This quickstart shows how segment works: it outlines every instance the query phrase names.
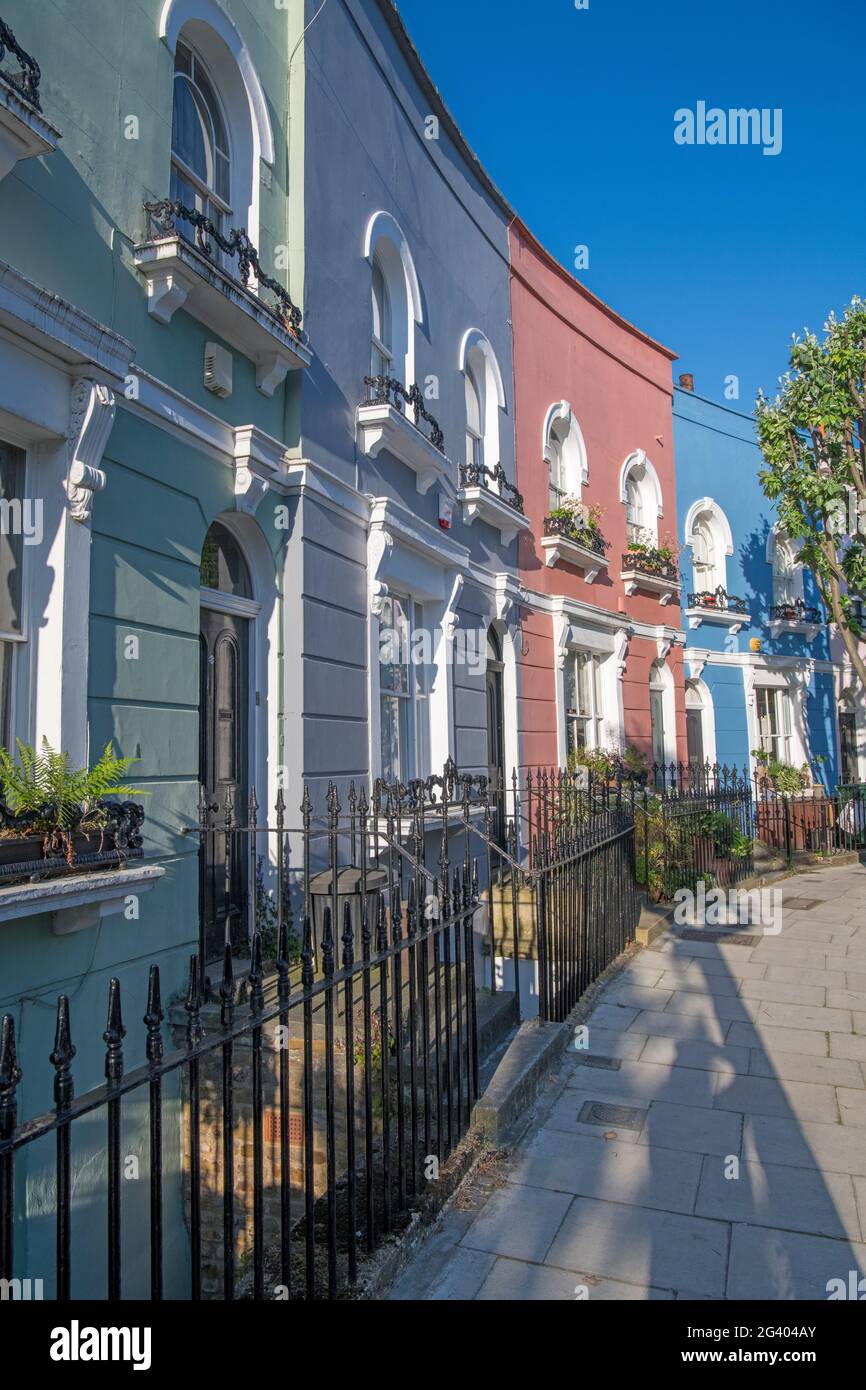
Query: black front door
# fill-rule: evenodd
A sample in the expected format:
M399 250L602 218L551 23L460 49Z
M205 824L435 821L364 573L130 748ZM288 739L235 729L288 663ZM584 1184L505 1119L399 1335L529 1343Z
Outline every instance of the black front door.
M841 755L841 779L843 784L852 784L858 782L858 771L856 721L854 711L840 712L839 720Z
M492 635L489 643L486 679L488 763L488 774L493 792L494 821L493 833L498 843L504 846L506 833L504 756L503 693L503 665Z
M214 832L205 836L200 889L203 945L206 965L221 958L227 941L240 948L247 940L248 847L242 834L225 834L226 803L231 800L233 825L247 825L248 703L249 620L203 608L201 615L200 777L209 805L209 823Z

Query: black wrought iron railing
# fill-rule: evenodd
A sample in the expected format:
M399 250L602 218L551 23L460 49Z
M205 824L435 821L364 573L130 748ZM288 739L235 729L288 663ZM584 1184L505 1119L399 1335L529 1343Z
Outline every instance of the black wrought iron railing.
M414 384L408 388L396 378L382 375L364 377L364 381L369 391L367 404L386 404L391 405L402 413L405 405L410 407L414 414L414 424L423 434L422 421L429 427L428 440L438 452L445 453L445 438L437 420L426 408L422 391L418 385Z
M39 88L41 77L41 71L38 62L18 44L12 31L0 17L0 76L10 85L32 106L38 111L42 111ZM7 62L10 57L17 65L19 71L12 73L8 70Z
M622 555L623 571L632 571L650 577L663 579L673 583L678 582L679 575L676 559L662 554L655 547L642 547L638 549L630 549Z
M524 937L538 963L540 1017L561 1020L596 976L634 939L638 910L634 881L634 824L617 806L596 808L570 775L546 771L498 786L448 764L441 777L339 793L331 786L318 810L305 790L299 825L287 825L282 794L272 823L261 824L254 791L237 822L230 795L221 807L203 793L198 835L202 872L224 867L223 943L209 989L199 953L191 958L185 997L164 1003L165 972L151 965L142 1027L127 1030L119 981L109 982L103 1083L76 1094L75 1045L94 1024L70 995L59 998L50 1070L21 1048L12 1012L0 1022L0 1281L27 1276L25 1188L50 1193L39 1218L53 1226L55 1265L39 1264L47 1298L333 1299L357 1283L367 1259L389 1234L399 1234L467 1132L478 1093L481 1035L476 1010L476 963L495 986L496 956L523 958ZM259 857L268 861L277 884L264 920L252 886ZM247 861L248 902L232 925L233 860ZM39 1114L21 1113L45 1082L53 1074L54 1106ZM123 1183L127 1154L141 1150L143 1182Z
M821 625L824 620L820 609L813 605L806 604L804 600L799 599L774 605L770 609L770 621L793 622L815 624Z
M508 479L500 462L492 470L480 463L467 463L460 466L460 476L461 486L465 488L480 487L492 492L519 514L524 515L524 502L523 495Z
M166 199L143 204L147 217L147 240L184 234L179 222L194 230L196 247L208 260L215 261L214 244L228 257L237 260L238 277L244 288L248 287L250 278L253 273L258 284L271 292L274 303L260 302L292 337L301 339L302 312L293 302L285 288L262 268L257 250L244 229L232 229L226 237L205 214L186 206L180 200Z
M723 586L718 586L715 591L701 591L689 594L689 607L704 609L712 611L727 612L739 615L748 615L748 602L743 598L728 594Z
M604 557L610 545L597 527L590 525L581 526L572 519L549 515L544 519L543 528L545 537L563 537L600 556Z

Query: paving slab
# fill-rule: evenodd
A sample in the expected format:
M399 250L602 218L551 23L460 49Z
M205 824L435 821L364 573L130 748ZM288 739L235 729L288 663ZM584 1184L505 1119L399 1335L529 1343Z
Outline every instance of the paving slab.
M729 1030L732 1025L728 1020L720 1020L716 1017L707 1018L664 1012L645 1011L638 1015L633 1031L653 1036L658 1035L720 1043L724 1042Z
M647 1036L636 1033L611 1030L596 1026L594 1015L589 1022L586 1038L587 1046L585 1050L588 1054L597 1056L638 1059L647 1040ZM566 1059L576 1059L580 1052L572 1046L566 1054Z
M678 1066L662 1065L649 1062L624 1060L617 1072L601 1071L583 1067L570 1070L567 1075L567 1086L596 1095L611 1094L637 1104L647 1104L655 1098L681 1103L712 1106L716 1083L715 1072Z
M866 1244L738 1224L733 1227L727 1293L728 1299L753 1301L828 1300L832 1280L848 1280L849 1271L857 1270L862 1277L866 1272Z
M771 979L755 980L746 980L740 982L739 995L744 999L794 1004L823 1006L828 1003L828 991L824 986L814 984L783 982Z
M841 1118L843 1125L849 1125L861 1128L866 1128L866 1089L851 1089L839 1086L836 1092ZM864 1142L866 1142L866 1135L864 1135Z
M758 1114L807 1119L832 1124L839 1122L839 1112L834 1085L810 1083L775 1077L751 1076L720 1077L714 1099L715 1109L736 1111L745 1114Z
M750 1049L745 1047L733 1047L700 1041L656 1036L647 1038L640 1056L640 1061L652 1063L728 1073L748 1073L750 1069Z
M570 1194L537 1186L526 1187L509 1181L505 1186L494 1191L467 1231L461 1243L463 1247L525 1260L542 1262L572 1201Z
M580 1271L588 1268L601 1277L635 1281L651 1286L687 1289L716 1298L724 1297L729 1231L728 1223L577 1197L573 1203L549 1251L545 1263Z
M757 1000L746 1000L737 995L713 995L681 989L672 994L664 1012L710 1019L715 1019L721 1022L740 1021L752 1022L759 1004Z
M554 1130L570 1134L579 1134L604 1142L610 1142L615 1138L618 1142L637 1143L640 1131L626 1128L612 1120L601 1124L578 1119L587 1104L621 1107L625 1104L622 1097L609 1092L593 1093L586 1091L568 1089L560 1100L551 1107L538 1133Z
M655 1101L650 1104L646 1122L637 1141L643 1146L686 1151L690 1153L729 1156L739 1156L742 1142L742 1115L711 1111L706 1108Z
M760 1001L759 1008L754 1020L756 1026L769 1026L822 1032L847 1033L858 1030L852 1028L852 1014L850 1010Z
M532 1190L537 1187L613 1202L688 1214L692 1211L700 1175L701 1159L699 1154L618 1142L602 1143L582 1135L569 1136L560 1132L541 1130L523 1156L516 1160L511 1175L512 1182ZM471 1231L465 1239L471 1243Z
M748 1160L767 1164L776 1163L788 1166L817 1168L826 1173L836 1172L866 1177L866 1144L861 1130L854 1126L835 1125L760 1115L746 1116L744 1124L743 1156Z
M831 1034L829 1040L829 1052L832 1057L851 1059L860 1062L866 1062L866 1037L855 1034L846 1035L842 1034Z
M857 1061L832 1057L814 1057L802 1054L775 1052L772 1058L760 1049L750 1049L751 1062L749 1069L752 1075L788 1080L857 1088L864 1086L863 1074Z
M495 1261L492 1269L476 1297L480 1301L645 1301L671 1300L674 1296L671 1290L653 1288L602 1278L590 1273L561 1270L548 1266L536 1265L500 1258Z
M695 1209L696 1215L761 1226L860 1241L860 1228L852 1180L847 1174L823 1174L814 1169L744 1162L740 1164L738 1176L731 1176L728 1166L719 1157L707 1157L704 1163Z
M738 991L739 979L729 974L715 975L696 970L694 971L673 969L664 972L659 983L661 987L673 990L685 990L710 995L736 995Z
M671 999L672 991L630 984L618 983L605 991L601 998L602 1005L613 1005L631 1007L642 1010L662 1010Z
M771 1057L776 1051L801 1053L814 1056L829 1056L828 1034L816 1031L777 1027L766 1024L758 1026L735 1022L730 1025L728 1040L731 1045L762 1049Z

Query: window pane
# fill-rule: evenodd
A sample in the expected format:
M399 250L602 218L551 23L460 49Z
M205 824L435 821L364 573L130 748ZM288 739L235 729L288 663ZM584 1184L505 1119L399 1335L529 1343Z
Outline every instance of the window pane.
M372 284L373 335L379 346L389 353L392 351L392 318L389 292L381 266L377 258L373 264Z
M591 714L589 681L591 658L582 652L576 659L577 685L577 693L578 699L577 708L581 715L587 716Z
M252 598L252 587L247 564L235 539L225 527L217 522L212 525L205 539L202 551L200 567L200 581L201 587L245 598Z
M400 779L399 700L392 696L384 694L381 697L381 754L382 776L389 784Z
M0 441L0 555L0 633L21 633L21 589L22 523L25 518L24 501L25 455L21 449Z
M172 151L205 183L210 183L210 138L191 85L185 77L175 77L172 125Z
M380 664L380 690L407 698L410 693L409 671L410 643L409 622L403 602L400 598L390 598L384 603L380 624L379 660Z
M481 420L481 412L480 395L471 369L467 367L465 374L465 386L467 421L468 431L477 436L482 435Z

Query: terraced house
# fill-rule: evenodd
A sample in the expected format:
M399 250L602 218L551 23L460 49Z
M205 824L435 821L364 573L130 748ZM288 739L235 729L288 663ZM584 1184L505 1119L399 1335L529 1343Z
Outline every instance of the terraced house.
M635 826L561 770L591 765L606 792L614 754L645 784L650 770L691 761L807 765L825 788L863 768L862 701L831 654L823 614L789 544L761 503L751 421L671 384L673 354L589 293L541 247L481 167L440 97L390 0L40 0L0 0L0 744L49 747L35 820L25 825L6 761L0 833L0 1278L43 1279L48 1297L265 1297L265 1231L279 1289L312 1297L357 1277L359 1230L368 1253L469 1128L486 1061L522 1017L558 1022L636 932ZM110 744L135 789L111 799ZM318 1261L319 1202L327 1209L327 1261Z

